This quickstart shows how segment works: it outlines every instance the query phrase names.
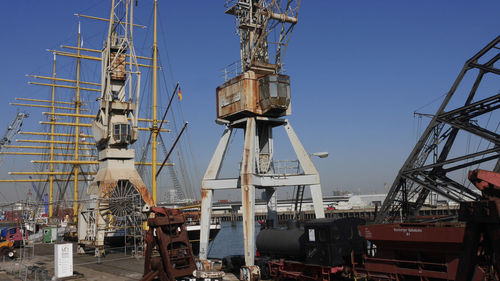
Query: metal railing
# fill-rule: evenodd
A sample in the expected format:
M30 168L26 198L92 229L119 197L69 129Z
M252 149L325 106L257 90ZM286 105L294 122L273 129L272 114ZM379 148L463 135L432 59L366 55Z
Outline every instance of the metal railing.
M228 65L221 70L222 74L221 77L223 77L225 82L226 81L227 81L241 74L242 74L242 67L241 60L238 60Z

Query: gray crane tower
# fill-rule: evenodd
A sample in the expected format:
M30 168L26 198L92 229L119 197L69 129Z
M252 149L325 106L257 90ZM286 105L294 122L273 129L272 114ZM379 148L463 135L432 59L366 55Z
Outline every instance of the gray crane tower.
M136 210L134 202L137 198L151 207L154 203L144 183L135 168L134 161L135 151L128 147L138 139L137 117L140 89L140 73L132 40L133 30L133 1L127 0L113 0L112 5L107 38L102 53L102 88L98 113L92 124L92 131L97 144L99 166L97 174L88 191L90 200L81 206L79 214L78 227L78 238L80 246L90 246L95 248L95 256L102 256L104 252L104 241L107 234L119 232L119 223L130 221L130 217L141 210Z
M202 182L200 257L202 261L207 259L213 193L215 190L236 189L241 190L243 220L245 267L242 272L247 273L257 268L254 266L255 188L264 190L268 204L268 218L276 220L277 203L275 189L279 187L304 185L310 187L316 218L324 218L324 213L319 174L288 121L282 117L291 114L290 77L282 74L282 58L297 20L300 1L288 1L241 0L228 2L226 13L235 16L241 43L241 74L227 81L216 89L217 105L217 123L225 125L225 130L212 157ZM273 128L284 127L304 173L289 175L273 173ZM238 128L244 129L244 146L239 178L220 179L219 174L232 132ZM278 34L278 42L273 43L267 40L272 31Z

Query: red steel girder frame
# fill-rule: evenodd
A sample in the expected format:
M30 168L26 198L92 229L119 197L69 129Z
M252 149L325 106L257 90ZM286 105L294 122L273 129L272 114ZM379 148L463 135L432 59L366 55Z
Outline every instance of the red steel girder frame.
M186 229L184 224L185 220L184 216L179 210L156 207L152 207L151 210L152 217L148 219L149 230L146 236L146 246L144 270L144 274L141 281L150 281L157 277L162 281L173 281L181 277L190 276L195 269L194 259Z

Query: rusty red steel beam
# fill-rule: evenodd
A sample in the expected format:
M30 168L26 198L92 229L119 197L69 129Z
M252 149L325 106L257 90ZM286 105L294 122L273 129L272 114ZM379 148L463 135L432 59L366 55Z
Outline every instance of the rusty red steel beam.
M478 169L470 171L469 172L469 179L479 190L483 191L486 189L500 189L500 173Z
M485 280L491 268L493 273L500 272L500 227L500 173L482 170L474 170L469 172L469 179L483 194L481 201L461 202L459 213L459 223L439 223L425 224L415 223L360 226L359 229L365 238L377 246L377 251L374 257L367 257L362 265L353 265L353 272L359 276L371 277L376 280L389 279L399 279L407 277L434 278L438 280L455 280L459 281L478 280Z
M497 279L500 271L500 227L500 173L477 169L469 172L469 179L478 189L482 191L483 196L482 200L473 202L462 202L460 206L459 215L459 219L467 222L466 229L466 237L463 244L463 254L460 259L457 274L457 281L480 280L488 280L487 272L493 272Z
M195 269L194 258L185 226L185 220L184 216L179 210L156 207L151 207L151 212L149 215L148 223L149 229L146 235L146 246L144 270L144 274L141 281L150 281L157 277L161 281L174 281L179 278L191 275ZM154 251L159 252L161 256L153 256Z

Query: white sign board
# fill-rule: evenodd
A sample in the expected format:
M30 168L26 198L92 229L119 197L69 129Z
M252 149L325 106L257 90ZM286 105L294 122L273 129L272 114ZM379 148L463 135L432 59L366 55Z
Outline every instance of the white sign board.
M313 229L309 229L308 231L309 237L309 241L314 242L315 240L315 230Z
M51 242L57 241L57 236L58 232L57 234L58 230L57 232L58 229L56 228L52 228L51 235Z
M65 244L54 244L54 255L55 261L54 259L55 271L55 277L58 278L68 277L73 275L73 246L70 242Z

